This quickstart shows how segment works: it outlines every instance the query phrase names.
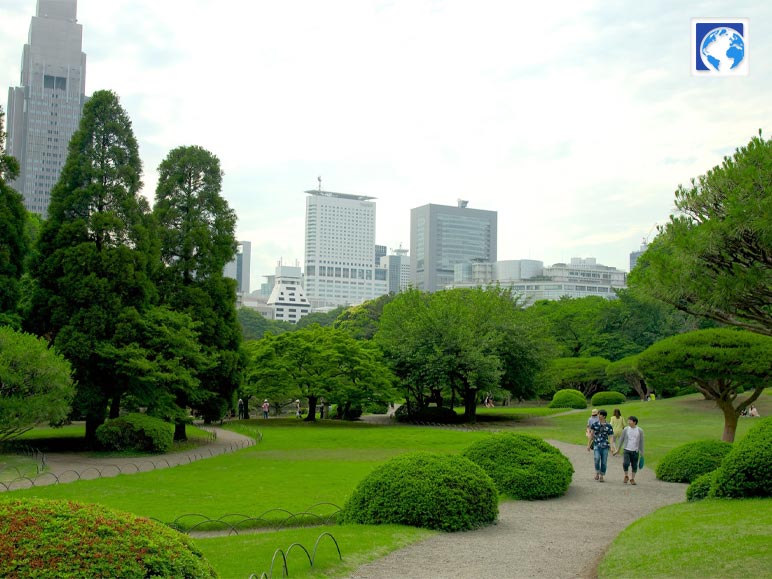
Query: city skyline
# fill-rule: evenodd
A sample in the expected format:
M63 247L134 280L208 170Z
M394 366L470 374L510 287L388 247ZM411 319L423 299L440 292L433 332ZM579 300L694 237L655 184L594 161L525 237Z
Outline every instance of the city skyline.
M458 197L469 200L469 207L499 212L498 259L537 259L549 264L586 256L626 271L629 257L671 214L676 186L705 173L762 129L768 139L772 112L772 7L760 2L615 3L581 2L520 7L501 2L346 2L282 4L202 1L198 3L79 0L77 22L83 26L83 52L89 55L86 94L102 89L115 90L132 120L144 166L144 194L153 201L158 163L177 145L200 145L220 157L224 171L223 195L238 215L237 238L252 241L252 288L279 262L303 261L304 194L321 174L327 189L375 197L378 205L375 241L390 248L409 245L410 209L427 204L453 205ZM690 75L690 18L721 16L750 18L749 77L703 78ZM20 55L36 5L35 0L7 0L0 10L0 70L5 86L16 86L20 75Z

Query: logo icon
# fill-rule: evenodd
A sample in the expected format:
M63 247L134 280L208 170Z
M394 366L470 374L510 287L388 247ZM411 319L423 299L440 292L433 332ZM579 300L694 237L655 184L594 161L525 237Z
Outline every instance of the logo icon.
M692 74L698 76L744 76L748 74L748 18L693 18L691 22L692 34Z

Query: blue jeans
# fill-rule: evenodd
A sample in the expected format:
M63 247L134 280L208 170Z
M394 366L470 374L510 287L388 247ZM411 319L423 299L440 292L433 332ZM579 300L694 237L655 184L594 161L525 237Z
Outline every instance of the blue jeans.
M594 449L594 460L596 473L600 473L600 474L605 476L607 467L607 460L609 451L608 447L604 448L600 448L596 445Z

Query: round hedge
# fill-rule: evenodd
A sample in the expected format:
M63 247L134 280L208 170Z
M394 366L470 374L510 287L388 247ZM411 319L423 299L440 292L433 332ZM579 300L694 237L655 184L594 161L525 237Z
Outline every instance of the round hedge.
M721 466L710 492L711 497L743 498L762 497L768 497L772 496L772 431L772 418L765 418L747 432L746 436L738 442L734 443L733 448L722 461Z
M516 499L531 500L545 499L561 496L566 492L571 482L574 470L570 461L556 448L539 438L530 435L505 433L496 434L475 443L466 449L462 454L483 468L490 476L501 493Z
M708 497L712 486L718 473L718 469L713 471L706 473L696 478L689 486L686 491L686 496L688 501L694 501L701 500Z
M96 437L103 449L116 451L133 450L144 452L154 452L161 453L166 452L173 446L173 429L170 424L158 418L138 413L134 413L108 420L97 428Z
M5 577L147 577L212 578L218 575L187 537L161 524L126 513L119 513L98 505L56 500L30 499L0 500L0 576Z
M594 406L602 406L619 405L625 403L626 399L625 395L619 392L611 391L606 391L602 392L598 392L591 397L591 404Z
M457 531L474 529L494 522L498 514L498 494L492 480L479 466L459 455L448 455L425 452L417 452L396 456L378 467L362 480L344 506L338 518L339 523L378 524L399 524L445 531Z
M566 408L583 409L587 407L586 397L580 391L573 389L563 389L555 393L552 400L548 406L550 408Z
M732 443L716 440L705 440L688 443L671 450L656 467L656 477L661 480L669 482L686 482L691 483L704 474L709 473L719 468L723 459L732 449Z

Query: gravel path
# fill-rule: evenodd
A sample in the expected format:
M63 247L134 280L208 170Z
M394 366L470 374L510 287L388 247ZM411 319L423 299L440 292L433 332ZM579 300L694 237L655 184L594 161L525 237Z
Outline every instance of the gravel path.
M545 501L510 501L500 504L498 524L475 531L460 533L444 533L394 552L383 558L361 567L352 575L351 579L388 579L399 577L403 579L497 578L588 578L596 576L596 569L605 551L616 536L634 521L663 506L684 501L686 485L657 481L651 468L644 468L636 478L637 486L623 485L622 456L609 456L609 467L605 483L595 482L592 455L582 446L550 441L572 461L575 471L571 486L564 497Z

